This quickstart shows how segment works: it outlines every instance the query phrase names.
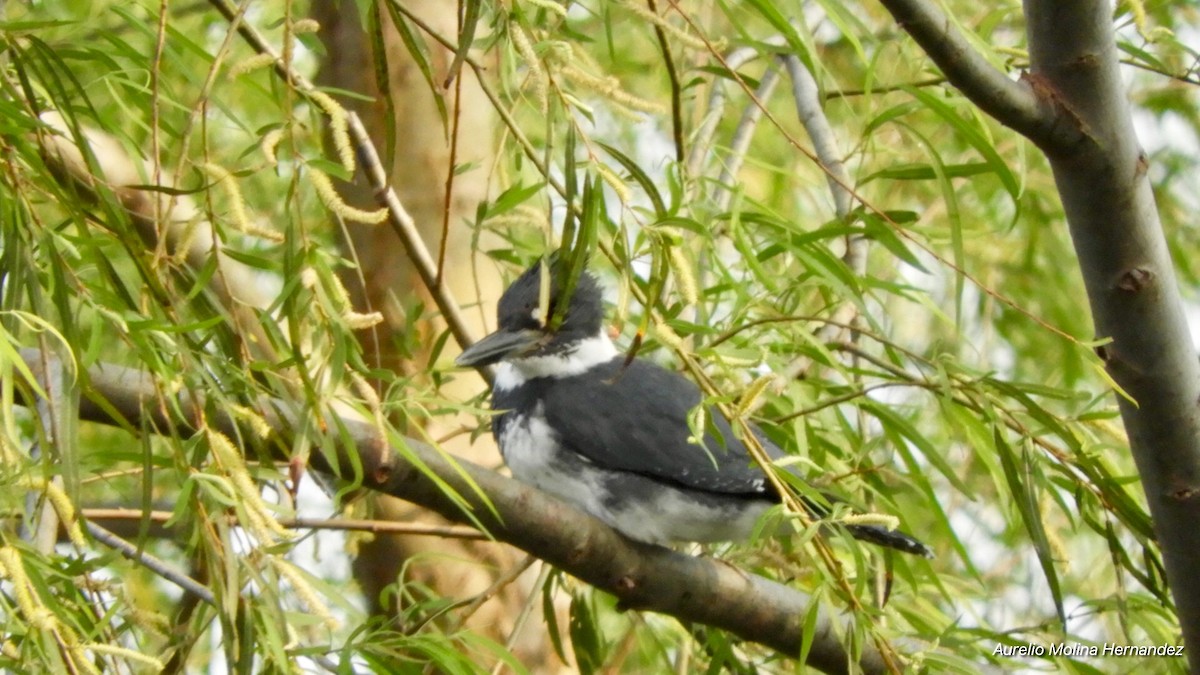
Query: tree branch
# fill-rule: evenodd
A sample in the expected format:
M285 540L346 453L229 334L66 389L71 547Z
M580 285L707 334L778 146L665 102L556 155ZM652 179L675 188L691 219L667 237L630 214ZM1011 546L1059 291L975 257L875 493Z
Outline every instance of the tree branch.
M217 602L212 591L187 575L176 570L162 561L104 528L90 521L85 523L89 534L96 540L117 551L126 558L144 566L160 577L170 582L209 605L216 606Z
M1098 338L1111 338L1111 342L1096 349L1111 376L1126 395L1117 398L1148 502L1193 672L1200 671L1200 506L1200 420L1196 408L1200 395L1200 369L1181 301L1171 259L1148 177L1148 160L1138 144L1120 71L1110 3L1098 0L1026 0L1025 6L1033 81L1075 117L1075 125L1086 132L1086 142L1046 150L1062 200L1087 291Z
M692 556L629 540L599 521L538 490L461 460L455 461L421 442L404 438L404 448L393 448L373 426L356 420L336 420L349 444L339 445L333 458L315 452L310 458L310 468L347 480L354 480L354 467L361 467L362 486L426 507L457 523L477 523L498 540L512 544L617 597L622 607L653 611L716 627L791 656L799 655L807 618L815 603L807 594L712 559ZM168 410L202 409L202 402L183 392L179 405L161 405L151 373L103 363L87 370L79 416L95 422L179 430L189 428L190 421L169 416ZM885 664L870 640L862 644L858 663L852 662L839 637L852 628L817 607L807 664L825 672L885 673ZM260 400L259 411L283 442L297 421L278 400ZM206 421L232 438L253 436L241 432L234 417L218 411ZM26 349L21 354L35 375L41 371L39 352ZM271 447L289 447L288 443L267 443Z
M1052 147L1066 147L1079 140L1081 132L1074 124L1061 124L1064 111L1057 108L1052 99L1042 96L1026 83L1013 81L990 63L971 45L944 13L928 0L879 0L898 23L922 48L944 73L948 81L961 91L968 99L999 122L1025 136L1044 149Z

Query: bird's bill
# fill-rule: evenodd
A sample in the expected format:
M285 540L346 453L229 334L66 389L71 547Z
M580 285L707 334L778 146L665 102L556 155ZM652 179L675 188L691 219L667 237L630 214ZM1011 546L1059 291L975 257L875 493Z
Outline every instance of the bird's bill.
M473 367L491 365L511 356L516 356L537 346L544 336L540 331L528 329L516 330L501 329L486 336L460 354L455 361L456 366Z

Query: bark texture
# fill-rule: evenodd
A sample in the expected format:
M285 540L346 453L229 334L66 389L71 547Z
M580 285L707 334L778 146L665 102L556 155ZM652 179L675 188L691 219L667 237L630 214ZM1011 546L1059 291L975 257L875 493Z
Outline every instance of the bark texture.
M502 289L494 265L475 259L471 229L464 225L487 195L496 117L469 69L463 69L459 107L457 165L472 164L475 169L456 175L448 201L446 181L452 170L450 135L423 74L410 57L386 10L381 11L382 53L378 53L354 2L325 2L313 4L312 15L319 23L326 54L317 83L371 96L370 102L344 97L339 102L357 113L377 147L383 147L390 130L395 134L395 155L387 169L392 185L419 228L428 250L436 257L443 244L443 224L447 221L444 282L456 298L497 299ZM437 318L413 324L402 308L415 297L433 308L425 287L395 233L387 227L349 223L344 244L360 264L361 276L351 272L344 281L359 308L382 311L386 322L363 336L364 349L379 366L404 373L420 373L432 345L446 325ZM511 548L492 543L466 542L436 538L381 535L360 543L354 565L356 579L378 611L399 615L400 607L380 595L404 570L408 579L427 585L440 595L462 598L485 592L501 574L520 558ZM533 578L508 586L477 610L468 625L505 643ZM518 643L518 651L528 664L548 668L557 661L535 616ZM404 4L445 35L456 35L456 2L420 0ZM390 497L373 498L375 517L386 520L441 522L436 515ZM493 466L501 461L489 439L470 445L465 434L445 444L454 454ZM343 197L350 205L371 209L377 204L366 180L339 185ZM469 421L448 416L438 420L411 420L430 437L440 437ZM442 388L450 397L466 400L480 392L480 381L467 375ZM454 55L428 40L435 79L444 75ZM495 305L487 301L465 313L477 335L485 332L483 308ZM397 346L408 341L421 345L409 363ZM453 87L443 92L451 117L455 116ZM388 91L381 91L376 65L385 72ZM443 359L454 353L452 339ZM419 331L417 340L401 331Z
M1120 72L1111 4L1098 0L1025 2L1034 89L1056 105L1061 120L1077 127L1083 136L1076 142L1042 146L1051 163L1085 282L1098 338L1112 339L1097 350L1113 378L1133 400L1118 396L1122 416L1146 494L1193 671L1200 670L1200 531L1200 369L1185 317L1174 271L1147 174L1148 159L1139 145Z
M1111 341L1096 350L1113 379L1129 397L1116 395L1149 506L1193 672L1200 670L1200 508L1200 370L1148 176L1148 159L1139 145L1121 73L1112 4L1104 0L1026 0L1024 6L1032 71L1016 84L996 78L1003 73L987 67L934 5L926 0L880 0L966 97L986 112L1030 139L1046 154L1054 173L1087 291L1097 338Z

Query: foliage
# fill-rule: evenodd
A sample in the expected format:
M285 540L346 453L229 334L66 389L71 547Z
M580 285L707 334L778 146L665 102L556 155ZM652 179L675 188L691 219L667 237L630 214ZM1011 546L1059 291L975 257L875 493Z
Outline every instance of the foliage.
M887 645L940 671L991 661L1088 672L1104 662L1088 657L1011 658L994 655L996 644L1175 644L1178 632L1144 501L1092 336L1072 252L1047 165L1029 143L983 116L951 89L875 3L714 3L703 10L626 2L529 2L468 3L463 37L432 34L400 1L377 9L397 23L451 123L457 105L428 51L471 41L461 68L481 72L503 117L495 165L455 169L493 172L497 189L471 223L504 243L485 252L512 274L572 231L612 290L619 343L689 371L716 404L761 426L816 485L899 521L937 549L936 561L883 557L840 536L819 547L803 538L722 547L714 553L751 571L798 586L852 618L847 645ZM273 524L296 514L285 473L256 439L51 425L47 413L14 405L14 388L34 392L13 348L37 346L71 363L65 388L88 391L78 374L101 361L151 370L165 393L186 389L208 395L194 419L230 410L253 421L252 403L262 394L288 401L312 426L298 431L293 457L325 451L335 439L320 412L334 400L393 429L481 402L451 401L426 379L369 369L339 275L369 274L335 251L338 237L313 172L349 179L343 158L324 156L320 135L330 111L265 68L218 13L203 3L159 15L157 3L78 2L7 6L0 97L4 162L0 182L0 359L5 526L1 531L3 665L23 670L142 669L160 654L194 666L222 658L257 670L292 669L295 663L421 664L463 672L515 656L489 638L433 620L455 601L404 588L415 628L404 634L368 620L347 597L347 580L327 573L306 539ZM787 670L776 656L713 631L619 612L605 596L552 576L545 593L570 597L570 623L549 626L565 657L584 668ZM44 149L44 111L58 111L76 139L87 128L103 130L146 164L134 183L175 182L161 203L190 198L223 246L223 255L188 257L186 235L149 241L112 186L90 189L66 178ZM1115 19L1151 144L1159 128L1199 130L1194 54L1178 36L1195 30L1195 9L1165 5L1151 11L1123 5ZM91 540L40 547L22 527L61 504L171 510L170 535L153 536L149 515L136 522L131 540L207 582L216 604L180 602L176 588ZM1196 155L1164 141L1153 153L1155 187L1184 284L1195 285L1196 237L1187 235ZM977 48L1016 78L1026 63L1019 6L946 2ZM791 54L811 73L847 179L839 189L816 159L781 57ZM309 72L324 55L290 3L262 2L243 15L278 45L293 44L291 68ZM249 313L220 288L228 259L253 272L274 294ZM440 348L414 370L449 376ZM381 382L387 398L376 405L366 381ZM854 192L849 208L837 207L842 187ZM48 399L69 414L70 395ZM245 464L226 444L247 448Z

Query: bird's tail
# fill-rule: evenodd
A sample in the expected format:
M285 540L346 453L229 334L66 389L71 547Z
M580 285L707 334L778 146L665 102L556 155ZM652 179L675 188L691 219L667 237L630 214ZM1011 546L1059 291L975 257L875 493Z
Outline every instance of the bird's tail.
M847 531L856 539L880 546L931 559L935 556L933 550L917 539L899 530L889 530L880 526L855 524L845 526Z
M854 524L845 524L845 529L856 539L872 544L931 559L935 557L933 550L922 542L908 534L899 530L892 530L876 525ZM817 518L827 517L830 513L830 509L814 500L806 497L802 501L810 513ZM843 501L825 493L824 497L830 502L835 503Z

